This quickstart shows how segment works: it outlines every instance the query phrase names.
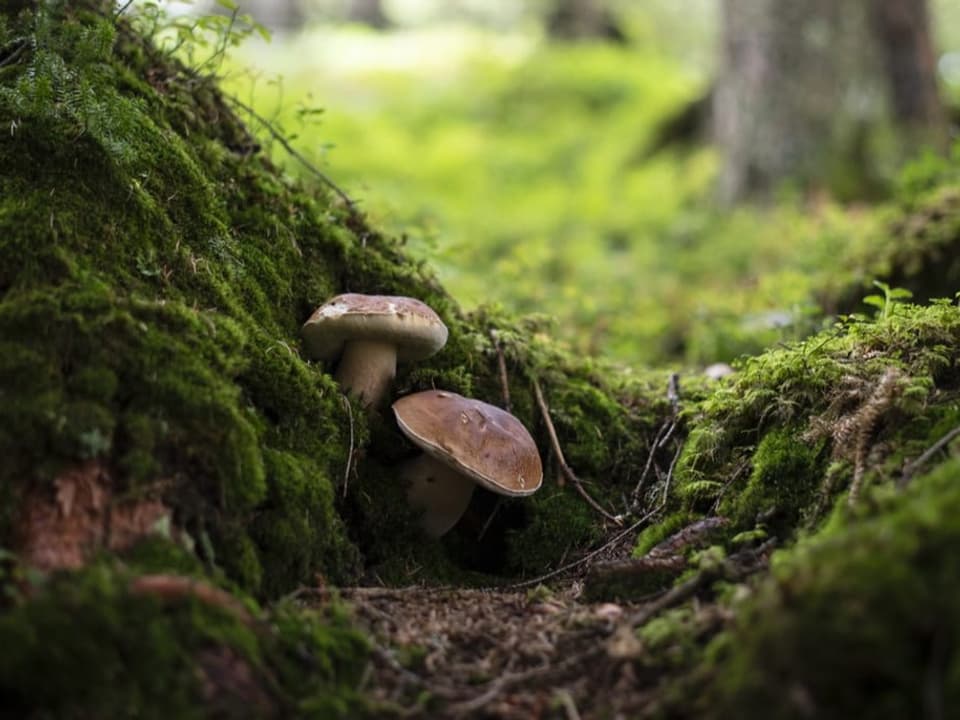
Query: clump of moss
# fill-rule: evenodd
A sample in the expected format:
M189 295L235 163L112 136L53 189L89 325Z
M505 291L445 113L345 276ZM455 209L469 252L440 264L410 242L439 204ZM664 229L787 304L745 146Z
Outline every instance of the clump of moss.
M960 343L960 309L947 299L924 306L902 304L889 299L876 317L855 316L810 339L746 360L735 382L721 387L688 415L693 428L677 464L669 505L678 511L719 514L731 519L730 531L738 534L759 527L783 539L819 520L832 498L845 489L844 480L865 476L867 481L893 479L912 448L929 441L931 430L956 414L952 404L958 390L958 369L949 349Z
M918 478L903 497L875 494L875 511L803 542L775 558L773 576L741 610L734 630L719 643L714 677L713 716L753 718L848 717L902 718L940 712L960 702L960 655L957 651L960 616L954 599L960 591L960 484L960 463L952 459L926 477Z
M719 514L730 519L734 528L745 529L761 526L768 526L772 534L780 535L799 524L805 511L810 508L816 492L822 483L824 466L823 443L799 442L803 433L796 425L772 429L760 441L751 459L752 471L743 489L722 499L718 508Z
M78 573L56 577L30 590L28 600L0 615L0 640L6 650L0 658L0 703L10 715L25 718L58 717L325 717L357 717L364 709L356 690L366 659L366 641L346 623L342 612L308 612L280 606L261 618L204 586L192 586L173 576L141 576L107 562L99 562ZM149 582L168 591L142 589Z

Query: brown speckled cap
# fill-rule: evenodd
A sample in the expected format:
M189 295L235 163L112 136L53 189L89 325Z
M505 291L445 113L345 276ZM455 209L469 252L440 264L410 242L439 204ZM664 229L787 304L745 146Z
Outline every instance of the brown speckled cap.
M356 340L376 341L396 345L398 361L416 361L433 355L445 345L448 333L447 327L430 307L416 299L398 296L386 296L355 294L342 294L333 298L319 307L302 327L302 334L308 358L319 360L331 360L339 355L345 342Z
M392 405L400 428L407 437L429 454L472 478L480 485L496 493L511 496L526 496L536 491L542 483L542 465L535 442L521 422L511 414L495 406L450 392L432 390L405 396Z

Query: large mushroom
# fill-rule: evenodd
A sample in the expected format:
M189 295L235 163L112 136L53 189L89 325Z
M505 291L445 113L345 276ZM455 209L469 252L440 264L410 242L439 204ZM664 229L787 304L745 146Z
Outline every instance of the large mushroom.
M335 376L344 391L356 395L365 406L376 406L381 402L395 376L397 363L421 360L434 354L446 344L448 329L434 311L421 301L408 297L353 294L342 294L333 298L319 307L302 327L302 335L307 356L312 359L328 361L340 358Z
M409 482L408 501L412 507L423 511L421 521L426 534L439 538L454 526L468 506L474 487L479 485L495 493L514 497L531 495L541 486L543 474L541 462L535 442L521 422L511 414L495 406L450 392L432 390L405 396L392 405L400 430L424 452L401 467L401 477Z

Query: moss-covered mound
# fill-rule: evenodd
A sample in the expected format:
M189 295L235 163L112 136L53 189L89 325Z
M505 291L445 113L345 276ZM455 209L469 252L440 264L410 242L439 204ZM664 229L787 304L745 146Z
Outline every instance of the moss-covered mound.
M876 317L856 316L845 319L834 328L793 346L772 350L746 361L739 375L691 412L693 429L678 462L670 493L672 509L684 517L715 513L728 518L732 544L772 535L788 541L798 528L815 528L841 491L856 499L864 485L883 480L889 483L901 477L905 463L960 421L956 400L960 394L960 377L955 350L960 344L960 313L955 303L945 300L924 306L902 304L892 296L884 299Z
M41 567L77 566L99 547L124 553L142 535L160 531L254 594L272 598L320 575L343 582L372 564L400 582L409 568L428 566L419 577L438 577L445 567L511 572L543 568L598 534L595 516L582 500L553 484L533 502L509 505L477 550L476 527L426 549L402 500L393 465L412 451L389 420L348 405L324 367L300 359L299 327L317 304L342 291L411 295L430 303L451 327L449 346L433 361L403 370L396 393L437 386L499 403L503 393L492 329L507 366L515 412L536 434L547 457L547 434L529 387L534 378L541 382L569 461L595 485L600 500L622 497L616 483L644 454L646 430L661 407L639 399L647 385L602 379L599 370L554 351L542 328L520 326L491 314L466 320L425 270L407 259L398 244L375 233L337 194L288 182L262 155L213 82L160 52L106 2L52 2L34 11L0 14L0 115L9 120L0 139L0 431L1 540ZM570 531L567 546L548 539L561 526ZM66 495L86 498L85 504L64 503Z
M137 575L103 560L83 570L31 589L34 594L0 616L0 705L3 717L70 718L97 717L179 718L356 717L362 704L355 690L364 667L367 642L349 625L345 613L336 609L320 614L279 604L266 614L201 580L172 574Z
M918 478L904 497L878 498L877 514L807 540L775 561L771 580L765 583L738 618L735 629L723 642L716 658L713 716L747 718L869 718L951 717L960 699L960 609L956 602L960 584L960 462L952 460L927 477Z

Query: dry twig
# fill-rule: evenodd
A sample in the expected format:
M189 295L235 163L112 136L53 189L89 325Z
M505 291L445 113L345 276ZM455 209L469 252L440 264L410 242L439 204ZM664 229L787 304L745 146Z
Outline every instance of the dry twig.
M351 404L346 395L341 395L342 401L347 411L349 422L349 444L348 455L345 467L343 489L343 497L347 497L349 478L354 452L354 422Z
M935 443L914 460L909 463L904 467L902 475L899 481L899 486L904 487L909 483L915 473L921 468L938 452L943 449L960 434L960 425L949 431Z
M556 431L551 419L549 410L538 381L534 378L533 385L536 401L546 424L552 447L561 471L565 477L573 483L577 491L591 507L605 518L618 525L622 526L623 520L621 516L614 516L606 510L595 500L589 494L583 487L581 481L567 463L563 454Z
M630 526L619 532L615 536L598 548L575 561L566 564L550 572L531 579L510 585L505 589L518 589L536 585L586 563L620 541L662 510L661 505L647 513Z
M249 114L253 118L262 125L265 130L276 140L280 143L284 150L300 163L312 174L331 190L344 202L349 213L355 219L359 219L360 215L355 203L346 192L291 145L284 135L268 120L256 112L253 108L236 97L229 95L225 97L232 103Z
M493 343L497 356L499 373L503 398L504 408L507 412L512 412L512 408L507 369L505 358L502 347L499 341L495 330L490 330L490 337Z

